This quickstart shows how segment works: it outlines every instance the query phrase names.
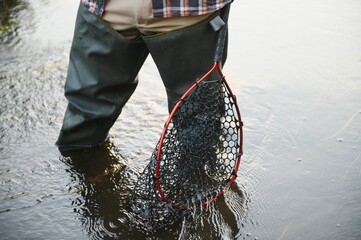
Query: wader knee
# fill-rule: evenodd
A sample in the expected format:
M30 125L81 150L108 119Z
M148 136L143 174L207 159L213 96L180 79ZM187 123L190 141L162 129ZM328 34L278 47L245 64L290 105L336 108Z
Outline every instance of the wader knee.
M74 150L93 147L98 145L106 139L109 130L116 120L120 113L122 108L128 100L134 91L137 85L137 75L148 54L148 51L142 40L130 42L121 36L104 23L101 19L90 13L87 8L80 4L77 17L74 36L70 54L70 59L65 87L65 95L69 103L65 115L62 128L57 143L56 143L61 151Z
M217 15L215 14L210 16L210 18L189 27L163 34L143 38L156 64L159 71L167 92L168 102L168 108L170 112L175 104L190 85L207 72L213 66L218 32L214 31L209 22ZM226 49L224 49L223 62L226 60ZM225 43L225 48L228 46Z

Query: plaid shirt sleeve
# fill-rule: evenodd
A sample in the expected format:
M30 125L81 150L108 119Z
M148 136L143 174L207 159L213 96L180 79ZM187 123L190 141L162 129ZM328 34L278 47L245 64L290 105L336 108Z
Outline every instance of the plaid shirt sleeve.
M88 10L98 16L101 16L103 14L104 10L104 0L81 0L84 5L88 8Z
M156 17L163 18L179 16L190 16L201 15L209 13L216 11L220 9L225 5L233 1L234 0L152 0L153 4L153 16ZM102 15L104 11L104 0L81 0L82 2L89 10L91 12L98 16ZM115 0L118 1L132 1L130 0Z
M209 13L216 11L220 9L225 5L233 1L234 0L153 0L153 16L162 18L178 16L190 16L201 15Z

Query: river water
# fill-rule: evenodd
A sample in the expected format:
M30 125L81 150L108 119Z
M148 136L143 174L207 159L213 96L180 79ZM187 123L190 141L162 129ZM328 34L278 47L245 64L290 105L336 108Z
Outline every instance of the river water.
M138 175L146 165L167 116L165 92L152 59L148 58L141 71L139 86L111 131L107 147L89 156L80 156L85 159L80 165L71 164L60 154L54 144L57 138L66 104L62 89L65 79L71 41L78 1L22 0L1 0L0 57L0 239L268 239L311 239L315 240L330 239L359 240L361 236L361 3L357 0L276 0L271 3L265 0L235 1L230 15L230 52L224 71L230 85L237 96L244 122L244 154L236 183L228 193L209 208L203 215L191 220L171 225L160 231L146 233L133 224L134 220L127 207L127 200Z

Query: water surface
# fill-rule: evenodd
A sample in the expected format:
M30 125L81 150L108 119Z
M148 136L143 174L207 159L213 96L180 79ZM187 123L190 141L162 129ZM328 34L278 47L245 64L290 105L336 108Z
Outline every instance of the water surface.
M82 155L78 164L62 157L54 145L59 131L66 104L62 88L65 80L69 50L77 7L77 1L19 0L3 0L1 4L0 87L0 233L3 239L219 239L334 239L357 240L361 238L361 206L359 202L361 194L361 67L361 3L356 0L342 0L296 1L277 0L270 3L264 0L247 1L235 1L230 18L230 49L225 74L238 99L244 123L245 152L235 185L228 193L201 216L189 221L174 224L154 233L145 233L136 225L133 216L127 208L127 198L139 174L146 165L167 116L165 92L154 64L149 57L142 69L139 86L110 133L110 139L106 147L90 155Z

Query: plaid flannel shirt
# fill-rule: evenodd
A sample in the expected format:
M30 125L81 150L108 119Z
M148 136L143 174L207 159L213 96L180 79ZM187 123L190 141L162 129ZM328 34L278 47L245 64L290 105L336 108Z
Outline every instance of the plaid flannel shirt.
M178 16L188 16L201 15L209 13L216 11L220 9L225 5L233 1L234 0L153 0L153 16L162 18ZM94 13L96 15L101 16L104 11L104 0L81 0L84 5L88 8L90 12ZM127 1L132 1L130 0L124 0ZM123 0L116 0L121 1Z

